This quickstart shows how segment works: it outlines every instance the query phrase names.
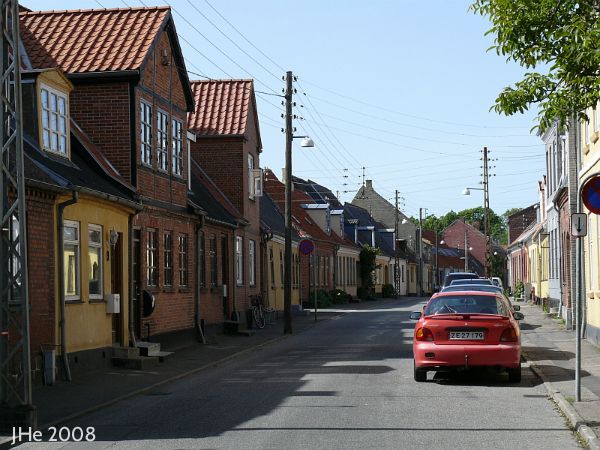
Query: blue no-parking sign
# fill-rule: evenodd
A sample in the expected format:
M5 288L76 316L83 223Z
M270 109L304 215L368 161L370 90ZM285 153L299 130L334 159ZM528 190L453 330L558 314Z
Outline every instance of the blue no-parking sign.
M600 177L592 177L584 186L582 192L582 201L589 211L595 214L600 215Z
M299 250L303 255L307 255L311 254L314 248L314 246L311 240L305 239L299 243Z

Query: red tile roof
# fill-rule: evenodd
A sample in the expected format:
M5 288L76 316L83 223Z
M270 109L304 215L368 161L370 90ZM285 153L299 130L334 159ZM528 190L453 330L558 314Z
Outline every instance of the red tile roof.
M207 80L191 81L192 89L197 110L188 115L188 129L198 135L245 135L251 104L254 100L253 80L249 79L243 80Z
M66 73L76 73L133 70L140 69L151 50L164 23L170 16L170 7L163 7L83 10L34 12L21 12L20 16L21 37L33 69L59 68Z

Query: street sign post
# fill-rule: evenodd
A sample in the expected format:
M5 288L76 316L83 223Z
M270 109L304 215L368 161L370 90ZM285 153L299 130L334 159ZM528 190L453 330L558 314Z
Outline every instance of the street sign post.
M303 239L299 244L299 250L301 254L306 255L310 255L314 249L314 246L312 241L307 239Z
M587 234L587 214L583 213L573 213L571 216L571 235L576 238L585 237Z

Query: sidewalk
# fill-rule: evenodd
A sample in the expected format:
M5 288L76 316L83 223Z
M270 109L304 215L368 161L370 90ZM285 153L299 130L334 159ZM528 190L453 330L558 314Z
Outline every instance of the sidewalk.
M529 366L542 380L548 392L566 416L573 427L587 442L590 449L600 450L600 394L600 350L584 338L581 342L581 402L575 402L575 364L576 336L574 331L567 331L563 320L547 317L541 307L521 302L512 303L520 306L525 318L521 323L523 354Z
M127 398L134 397L164 384L220 364L273 342L287 338L283 333L283 318L279 317L276 324L267 324L263 330L257 329L253 337L223 335L214 341L177 350L173 359L144 371L117 369L95 372L68 382L60 381L54 386L43 386L33 390L33 402L38 412L38 429L42 430L59 425ZM523 354L527 362L523 366L523 371L529 367L541 378L549 394L556 402L571 423L586 441L591 449L600 450L600 351L586 340L582 340L581 402L575 402L575 383L574 379L575 357L575 333L567 330L561 320L544 316L541 307L517 302L526 318L521 322ZM339 305L318 311L317 323L313 314L306 316L293 316L293 335L344 314L346 310L374 308L396 300L384 299L377 301ZM0 436L0 449L9 447L12 436ZM401 300L419 301L416 297L408 297Z

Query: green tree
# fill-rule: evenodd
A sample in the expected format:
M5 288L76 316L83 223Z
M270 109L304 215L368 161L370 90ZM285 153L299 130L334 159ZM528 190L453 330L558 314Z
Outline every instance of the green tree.
M370 247L367 243L361 251L359 255L360 267L360 274L362 285L367 291L375 286L374 279L374 272L377 267L376 259L378 255L382 255L379 248Z
M583 120L587 120L586 108L600 101L600 7L596 0L476 0L469 9L489 19L493 26L487 33L495 36L494 45L490 49L527 69L524 79L504 89L499 95L491 109L507 115L523 112L533 105L539 106L538 125L543 131L557 119L564 125L572 114Z

